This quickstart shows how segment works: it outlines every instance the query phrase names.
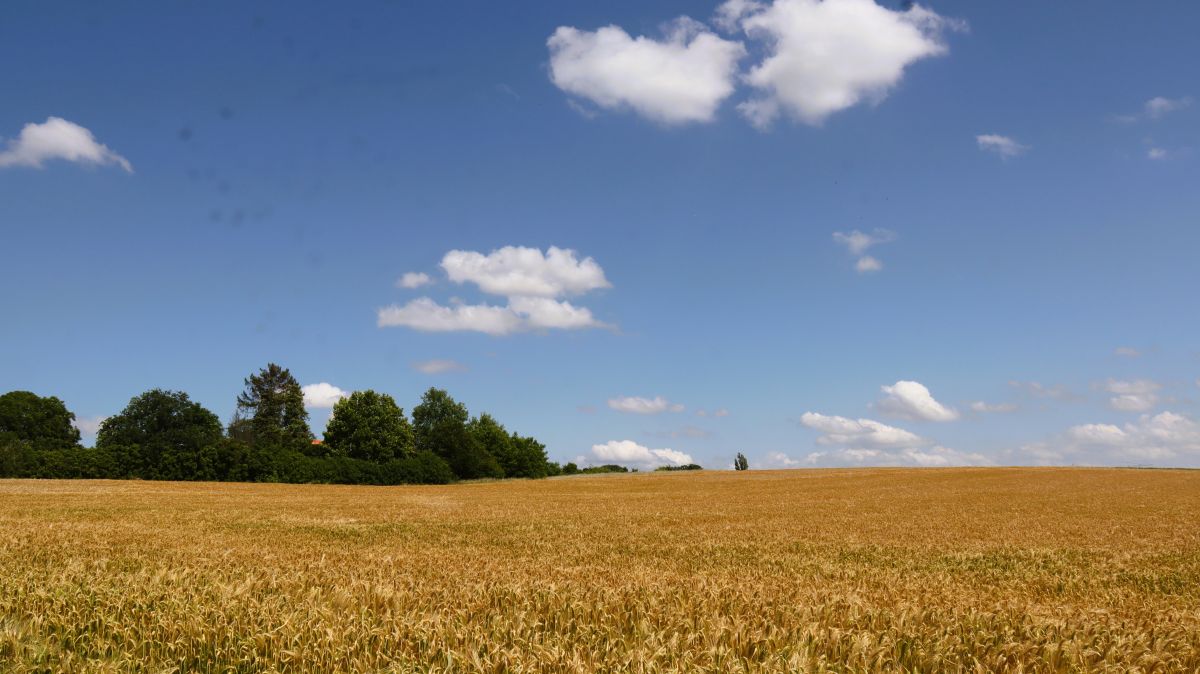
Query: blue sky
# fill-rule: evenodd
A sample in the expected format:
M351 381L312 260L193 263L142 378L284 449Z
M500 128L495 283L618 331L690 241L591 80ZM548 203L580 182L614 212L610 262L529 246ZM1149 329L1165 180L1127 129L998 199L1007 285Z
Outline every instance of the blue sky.
M1127 3L942 2L908 8L859 0L775 0L771 2L443 3L275 3L8 3L0 12L0 231L7 290L0 295L0 387L60 396L86 422L115 413L133 396L151 387L179 388L228 419L245 375L273 360L290 368L303 384L387 391L409 410L427 386L445 387L469 405L547 443L552 459L649 465L687 458L718 468L743 450L754 467L1000 463L1200 465L1199 221L1200 4L1163 1L1151 10ZM397 287L404 273L428 274L427 286ZM314 427L322 428L329 408L313 407Z

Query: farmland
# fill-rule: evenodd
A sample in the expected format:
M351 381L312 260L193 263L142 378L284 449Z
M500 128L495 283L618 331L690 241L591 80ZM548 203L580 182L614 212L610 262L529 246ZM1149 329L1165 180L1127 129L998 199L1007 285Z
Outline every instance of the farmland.
M232 672L271 671L419 672L1054 671L1196 671L1200 657L1200 471L1069 469L874 469L665 473L397 487L96 481L0 480L0 672Z

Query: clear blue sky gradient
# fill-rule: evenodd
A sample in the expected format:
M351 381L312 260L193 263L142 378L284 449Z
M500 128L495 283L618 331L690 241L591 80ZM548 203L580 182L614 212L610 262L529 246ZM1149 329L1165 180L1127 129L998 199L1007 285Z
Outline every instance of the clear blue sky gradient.
M272 360L290 368L302 382L390 392L408 410L431 384L547 443L553 459L570 460L611 439L672 448L716 468L742 450L759 466L775 451L802 462L819 433L798 423L803 412L877 419L1003 463L1032 461L1020 447L1055 440L1073 424L1136 424L1140 414L1110 409L1100 382L1149 378L1162 386L1154 409L1197 418L1200 368L1200 104L1151 121L1118 122L1153 97L1200 97L1200 4L1193 2L936 2L931 9L969 22L970 31L947 35L948 55L915 62L886 100L836 113L819 127L783 121L766 133L749 127L727 100L713 123L666 127L626 112L580 115L549 79L546 39L560 25L592 30L611 23L647 36L678 15L709 18L713 2L329 3L70 3L17 1L0 8L0 138L54 115L81 125L133 164L134 173L62 162L0 169L0 244L5 282L0 298L0 387L60 396L81 417L110 415L148 387L179 388L228 419L245 375ZM619 330L556 331L496 337L475 333L427 333L376 326L376 309L426 294L394 287L404 271L438 273L438 261L451 248L487 252L505 245L570 247L598 261L612 285L580 302ZM949 424L896 420L871 407L886 383L916 379L963 416ZM858 274L833 231L896 231L896 240L871 250L886 266L878 274ZM620 414L604 404L619 395L669 398L688 411L651 416ZM981 133L1005 134L1031 147L1008 160L976 148ZM1030 397L1009 381L1064 385L1075 395L1059 400ZM410 364L434 358L462 362L466 372L421 375ZM487 296L441 280L427 294L476 301ZM1010 414L971 414L975 400L1020 405ZM693 411L719 407L728 417L698 418ZM1199 451L1164 463L1197 465ZM1167 148L1167 160L1148 159L1149 147ZM1117 347L1135 347L1140 357L1114 356ZM312 411L318 430L329 411Z

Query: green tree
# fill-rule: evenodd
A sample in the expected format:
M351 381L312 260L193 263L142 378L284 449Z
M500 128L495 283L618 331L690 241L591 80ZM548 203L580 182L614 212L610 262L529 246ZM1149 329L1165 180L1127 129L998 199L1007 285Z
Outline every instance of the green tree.
M546 454L545 445L530 437L526 437L513 433L510 440L511 452L505 465L502 461L507 477L543 478L556 473L557 465L550 462Z
M267 367L245 379L245 391L237 396L237 413L250 419L253 438L253 444L259 447L284 448L308 453L312 452L312 434L307 422L308 417L301 387L288 369L269 362Z
M422 396L422 402L413 409L413 425L417 450L429 451L445 460L459 479L472 479L488 477L503 477L503 470L495 458L482 447L467 425L469 414L466 407L452 398L445 390L431 388Z
M748 469L748 462L746 458L743 454L739 452L736 456L734 466L735 470L740 471Z
M79 446L80 432L72 425L75 417L58 397L42 397L27 391L13 391L0 396L0 434L11 434L11 438L26 444L34 451L41 451Z
M167 480L213 480L222 478L217 465L222 439L222 428L218 417L198 403L191 401L186 393L154 389L133 398L122 412L105 420L102 424L97 437L96 450L111 456L117 472L123 476Z
M502 424L498 423L490 414L484 413L479 416L470 420L468 424L468 430L481 449L493 457L498 463L506 477L516 477L515 459L513 450L512 439Z
M403 411L389 395L367 390L357 391L335 403L332 414L324 434L324 444L330 454L382 463L390 460L411 457L415 452L413 431Z

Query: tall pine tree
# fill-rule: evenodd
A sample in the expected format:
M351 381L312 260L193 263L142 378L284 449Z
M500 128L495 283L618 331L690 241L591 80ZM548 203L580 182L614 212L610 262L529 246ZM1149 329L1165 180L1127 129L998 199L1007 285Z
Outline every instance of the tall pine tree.
M249 419L253 437L253 444L259 448L280 448L312 453L312 433L307 422L307 415L301 386L288 370L270 362L267 367L245 379L246 390L237 397L237 412Z

